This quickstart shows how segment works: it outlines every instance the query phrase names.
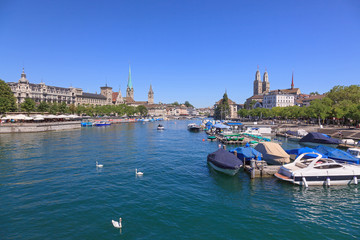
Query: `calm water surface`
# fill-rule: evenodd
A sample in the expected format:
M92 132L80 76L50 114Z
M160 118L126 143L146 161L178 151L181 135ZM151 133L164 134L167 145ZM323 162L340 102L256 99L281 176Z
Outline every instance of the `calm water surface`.
M0 239L265 239L360 239L360 195L358 186L329 187L312 187L305 189L271 178L250 180L248 175L242 171L232 178L215 172L207 166L206 159L207 154L216 150L218 143L202 141L206 137L205 133L191 133L186 130L187 121L168 121L162 123L167 130L161 132L156 130L157 123L133 123L94 128L84 128L80 130L56 132L0 135ZM121 231L112 227L111 220L117 220L121 216L123 220L123 227ZM135 177L135 168L145 173L143 177ZM96 169L95 161L105 165L102 169ZM284 147L297 147L290 143L284 143Z

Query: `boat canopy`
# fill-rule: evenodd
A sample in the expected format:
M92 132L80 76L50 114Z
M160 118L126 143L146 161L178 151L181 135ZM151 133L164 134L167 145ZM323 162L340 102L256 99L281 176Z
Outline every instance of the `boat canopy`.
M285 149L286 153L291 154L296 154L294 155L298 156L304 153L317 153L321 155L326 158L327 156L324 154L322 154L318 151L314 149L307 147L302 147L304 148L299 148L286 150ZM307 154L306 157L315 158L319 155L316 154Z
M315 132L311 132L309 133L301 139L298 141L303 142L310 142L324 144L339 144L342 142L338 139L332 138L328 136L321 133Z
M263 154L263 158L266 162L280 164L285 163L289 163L290 161L290 156L285 151L278 143L270 142L261 142L255 147L255 151L256 150Z
M254 159L261 160L262 154L258 151L251 147L239 147L229 151L232 153L234 153L234 151L237 151L237 157L242 160L249 160Z
M226 125L219 123L218 123L213 126L216 128L225 129L229 129L230 127Z
M339 149L334 148L326 146L320 145L314 148L322 154L327 156L327 157L332 159L341 161L354 163L359 164L360 159L355 158L355 157L348 153Z
M243 164L244 163L240 160L233 154L221 148L216 151L208 155L207 160L214 164L215 166L226 169L235 169L240 168Z

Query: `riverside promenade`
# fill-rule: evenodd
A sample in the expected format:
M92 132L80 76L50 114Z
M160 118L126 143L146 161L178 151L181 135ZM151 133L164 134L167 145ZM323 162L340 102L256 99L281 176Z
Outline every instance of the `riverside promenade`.
M55 122L33 123L1 123L0 126L0 134L3 133L22 133L37 132L54 131L65 130L76 129L80 129L81 127L81 121L66 121L64 122Z

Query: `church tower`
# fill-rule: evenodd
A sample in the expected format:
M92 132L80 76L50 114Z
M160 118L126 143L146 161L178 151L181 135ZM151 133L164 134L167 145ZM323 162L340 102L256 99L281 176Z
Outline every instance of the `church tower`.
M264 94L269 92L270 90L270 84L268 78L268 74L266 70L265 71L265 72L263 76L262 90L262 94L263 92Z
M252 95L258 95L262 94L262 84L261 80L260 73L259 69L257 69L254 82L254 94Z
M295 88L294 87L294 84L293 73L292 74L292 78L291 89Z
M106 101L106 105L111 105L112 103L112 87L108 87L107 84L105 86L100 88L101 90L101 95L105 96L107 100Z
M129 64L129 70L128 81L126 93L126 97L130 97L130 98L134 99L134 91L131 78L131 69Z
M150 88L148 94L148 104L154 104L154 93L152 89L152 85L150 83Z

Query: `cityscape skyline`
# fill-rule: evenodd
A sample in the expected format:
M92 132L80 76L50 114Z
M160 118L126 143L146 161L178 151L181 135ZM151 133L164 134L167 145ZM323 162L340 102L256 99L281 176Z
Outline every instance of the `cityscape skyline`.
M156 93L155 102L171 103L175 101L182 102L188 101L196 107L210 107L221 98L226 89L230 99L241 104L252 95L253 83L258 64L262 76L266 67L271 83L270 89L290 88L293 71L295 87L300 88L303 93L315 91L322 93L329 91L334 85L352 85L360 82L354 71L360 63L360 49L357 44L360 40L360 3L356 1L339 2L335 1L319 2L306 1L300 2L279 1L275 4L264 1L252 2L229 1L222 4L215 1L183 1L129 2L107 1L103 3L93 1L61 2L33 1L0 1L0 51L3 55L0 59L0 78L7 82L17 82L23 66L30 82L63 87L78 87L87 92L99 92L99 88L106 84L125 93L128 74L128 67L131 63L133 85L136 90L134 99L146 99L150 83Z

